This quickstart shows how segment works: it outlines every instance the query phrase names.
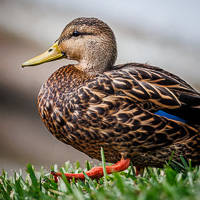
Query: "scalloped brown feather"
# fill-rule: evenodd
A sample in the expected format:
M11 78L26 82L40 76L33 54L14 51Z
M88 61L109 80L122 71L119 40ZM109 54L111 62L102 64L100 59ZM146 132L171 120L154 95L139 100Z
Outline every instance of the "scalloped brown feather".
M200 164L200 154L199 150L200 146L199 121L195 122L193 120L192 111L195 109L196 114L200 114L200 94L180 78L159 68L144 64L132 63L127 64L116 66L111 70L98 75L88 75L72 65L65 66L57 70L42 87L38 97L38 108L42 119L46 126L53 135L63 142L85 153L92 158L101 159L100 152L100 147L104 148L105 155L107 162L115 162L120 161L121 157L130 158L135 166L149 166L162 167L174 152L174 159L179 161L180 155L192 160L193 164ZM188 124L168 119L153 113L161 109L180 115L185 115L184 110L188 111ZM187 100L192 98L192 101Z

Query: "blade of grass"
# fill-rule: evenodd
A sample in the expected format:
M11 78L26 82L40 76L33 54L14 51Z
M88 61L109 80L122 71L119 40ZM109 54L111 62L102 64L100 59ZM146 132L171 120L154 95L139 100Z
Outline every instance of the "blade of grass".
M32 183L32 185L35 187L33 188L38 188L39 184L38 183L37 178L35 174L34 170L31 164L28 164L27 167L27 172L29 175L31 179Z
M3 198L3 199L8 200L10 200L10 196L8 192L7 193L3 186L4 185L0 184L0 193L2 194Z
M189 168L188 164L185 159L181 154L180 156L181 162L182 162L186 170L187 169Z
M91 168L92 168L90 163L89 163L87 159L86 164L86 168L88 172Z
M132 174L134 177L136 176L135 169L134 169L132 161L131 162L131 166L130 164L131 168Z
M106 169L105 160L104 151L102 147L101 148L101 154L102 164L104 176L105 179L107 177L107 173Z
M64 174L63 170L61 169L62 176L61 177L66 187L69 192L69 193L73 194L73 192L71 186L69 182Z
M105 185L107 185L107 174L105 160L104 151L102 147L101 148L101 154L102 164L104 177L105 181L104 179L105 182Z

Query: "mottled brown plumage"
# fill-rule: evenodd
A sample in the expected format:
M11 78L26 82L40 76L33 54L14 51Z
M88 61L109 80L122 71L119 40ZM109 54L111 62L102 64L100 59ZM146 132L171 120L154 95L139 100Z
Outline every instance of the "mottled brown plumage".
M178 77L166 71L156 67L145 64L132 63L121 65L113 66L117 54L115 38L111 29L103 22L94 18L78 18L67 25L58 40L59 47L65 56L69 59L77 60L79 64L64 66L54 72L41 89L38 98L38 108L42 119L49 131L59 140L83 152L92 158L101 159L100 152L100 148L103 147L105 155L107 161L113 163L118 161L122 158L129 158L135 166L145 167L147 166L162 167L173 153L173 159L179 161L181 154L187 159L191 159L193 164L200 164L200 134L199 132L200 118L196 116L200 116L200 94L184 81ZM181 117L186 121L184 122L173 120L155 113L160 110Z

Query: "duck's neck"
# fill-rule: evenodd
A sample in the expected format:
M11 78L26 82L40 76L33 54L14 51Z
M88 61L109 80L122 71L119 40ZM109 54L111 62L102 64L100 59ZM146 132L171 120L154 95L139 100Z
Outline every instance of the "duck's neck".
M81 71L82 71L86 74L90 76L96 76L94 75L102 74L106 71L108 71L112 69L112 65L105 63L104 61L100 62L99 61L95 63L95 62L93 63L89 62L86 60L82 60L81 62L74 66Z

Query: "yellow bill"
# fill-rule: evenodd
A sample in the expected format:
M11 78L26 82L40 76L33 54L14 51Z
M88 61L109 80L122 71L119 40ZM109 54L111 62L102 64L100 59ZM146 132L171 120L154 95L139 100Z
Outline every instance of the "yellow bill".
M23 67L38 65L43 63L48 62L55 60L60 59L65 57L63 53L61 51L58 45L58 41L56 42L46 51L42 54L31 59L23 63L22 66Z

